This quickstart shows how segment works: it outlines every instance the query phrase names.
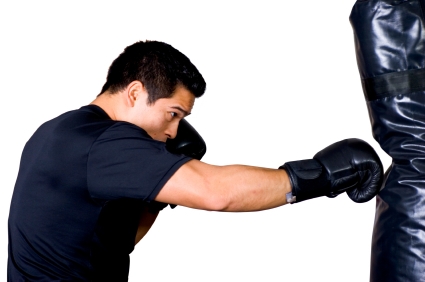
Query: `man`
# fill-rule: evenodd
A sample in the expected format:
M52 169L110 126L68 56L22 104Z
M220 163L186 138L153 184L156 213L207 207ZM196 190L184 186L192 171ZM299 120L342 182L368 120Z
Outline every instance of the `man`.
M8 281L126 281L128 276L128 254L149 229L164 204L179 205L197 209L220 211L255 211L268 209L321 196L334 197L345 191L356 202L366 202L377 194L382 180L382 165L375 151L366 143L357 139L344 140L331 145L315 155L313 159L285 163L280 170L240 165L214 166L199 161L205 151L202 139L183 118L191 113L195 98L203 95L206 85L203 77L187 57L171 46L162 42L148 41L129 45L110 67L106 82L97 98L90 105L66 113L43 124L28 141L23 151L20 168L11 204L9 218L9 244ZM176 142L165 143L174 138Z

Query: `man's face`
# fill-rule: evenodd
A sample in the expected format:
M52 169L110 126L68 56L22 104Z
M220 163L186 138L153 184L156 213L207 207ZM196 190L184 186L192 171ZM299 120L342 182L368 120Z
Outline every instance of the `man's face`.
M175 91L172 97L168 98L159 99L153 104L148 105L147 100L143 101L139 101L139 107L141 114L136 124L145 130L153 139L164 142L169 138L174 138L177 133L178 124L181 119L190 114L194 104L195 97L192 93L182 86L177 86Z

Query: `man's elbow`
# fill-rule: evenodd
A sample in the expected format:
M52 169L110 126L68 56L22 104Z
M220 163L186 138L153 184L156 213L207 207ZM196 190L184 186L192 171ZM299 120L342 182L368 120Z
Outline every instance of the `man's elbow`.
M230 203L226 197L218 195L218 196L209 197L209 198L205 200L205 204L206 210L215 211L226 211L229 209Z
M231 206L231 198L229 194L229 193L220 189L217 189L217 187L213 187L206 189L210 192L204 194L202 201L203 203L204 209L212 211L228 211L230 206Z

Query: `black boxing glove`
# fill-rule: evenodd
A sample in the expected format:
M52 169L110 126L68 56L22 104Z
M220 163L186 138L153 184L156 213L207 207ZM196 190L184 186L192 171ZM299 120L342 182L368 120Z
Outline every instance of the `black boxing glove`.
M379 157L372 147L364 141L359 139L346 139L333 144L320 151L311 159L288 162L279 168L287 171L292 187L292 194L287 195L287 202L292 203L299 202L313 198L323 196L334 197L346 191L348 195L354 202L360 203L367 202L377 195L381 187L383 180L383 166Z
M183 118L179 123L179 124L176 136L174 139L167 139L166 143L166 147L168 151L174 154L183 154L194 159L200 160L206 152L206 144L203 139L195 129ZM177 206L170 204L171 208L175 208Z
M183 154L189 157L199 160L203 157L206 152L206 144L203 139L195 129L183 118L179 123L179 124L176 136L174 139L168 139L166 142L166 147L169 152L176 154Z

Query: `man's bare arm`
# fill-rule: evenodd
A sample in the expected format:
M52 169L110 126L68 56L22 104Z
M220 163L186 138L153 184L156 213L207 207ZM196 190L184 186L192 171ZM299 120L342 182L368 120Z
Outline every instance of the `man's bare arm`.
M252 211L268 209L286 204L286 193L291 192L291 187L287 174L285 170L263 168L240 165L218 166L210 165L197 160L191 160L180 168L169 180L156 197L157 201L193 208L207 210L240 212L245 211Z
M137 244L147 233L148 232L155 221L159 213L159 211L150 211L148 207L145 207L140 216L138 227L135 239L135 244Z

